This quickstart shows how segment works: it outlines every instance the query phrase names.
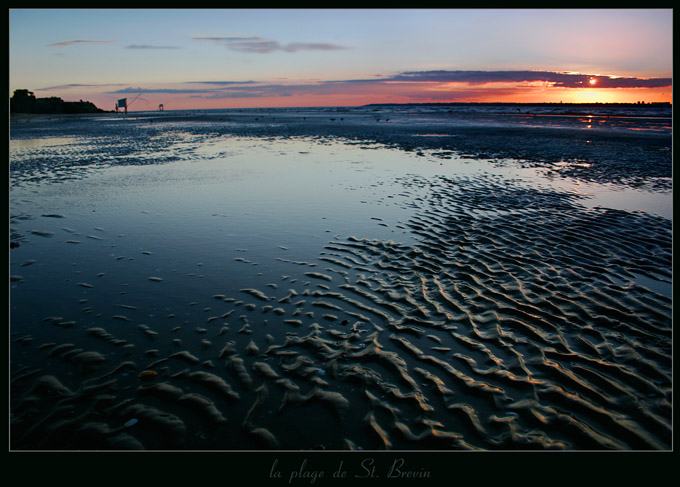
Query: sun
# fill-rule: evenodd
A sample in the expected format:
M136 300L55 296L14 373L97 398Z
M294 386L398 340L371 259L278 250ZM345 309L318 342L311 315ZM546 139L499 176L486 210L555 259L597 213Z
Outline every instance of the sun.
M589 81L589 83L591 86L596 84L597 82L598 81L594 78L590 78Z

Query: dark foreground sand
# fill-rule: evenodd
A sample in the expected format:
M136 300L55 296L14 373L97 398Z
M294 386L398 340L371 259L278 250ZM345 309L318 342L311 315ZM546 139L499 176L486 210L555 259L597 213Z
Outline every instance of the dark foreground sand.
M155 259L156 252L125 254L126 239L107 235L94 214L89 227L69 228L70 214L55 214L37 204L33 213L12 214L11 296L18 304L11 313L11 449L386 450L526 449L589 450L663 450L671 447L672 387L672 220L645 212L583 207L580 195L517 184L491 172L464 176L411 176L400 179L400 203L414 211L401 230L410 236L404 241L361 235L333 235L302 260L268 252L224 254L241 272L231 272L221 293L188 277L178 281L160 264L145 266L143 258ZM575 127L549 131L510 126L500 130L464 125L439 137L425 136L436 124L409 129L360 117L339 129L341 114L310 125L307 116L269 115L274 120L263 124L259 114L212 116L128 119L124 128L102 118L95 124L69 119L58 124L30 121L16 130L18 137L93 137L101 143L35 152L16 161L10 176L15 187L38 187L71 177L86 178L97 164L156 164L193 156L204 141L217 136L347 137L349 142L374 141L412 151L436 150L442 162L474 147L476 157L498 160L511 156L559 172L566 165L550 166L547 161L579 160L570 175L668 190L666 137L655 133L645 137L605 131L591 136L596 148L580 142ZM70 248L94 253L102 267L62 276L40 271L40 259L77 260ZM50 299L31 283L41 279L67 283ZM39 254L33 244L60 240L60 246ZM277 280L256 274L266 264L276 265ZM105 277L125 271L125 290ZM200 273L219 264L205 253ZM201 235L184 251L200 254ZM132 140L126 134L141 131L139 124L155 127ZM647 163L637 165L629 155L632 147ZM180 139L187 144L169 151L167 144Z

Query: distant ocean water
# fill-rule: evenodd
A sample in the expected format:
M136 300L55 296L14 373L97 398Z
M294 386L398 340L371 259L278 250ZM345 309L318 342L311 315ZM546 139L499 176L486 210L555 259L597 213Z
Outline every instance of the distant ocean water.
M672 104L610 104L602 103L582 104L560 103L539 103L535 104L525 103L477 103L435 104L372 104L362 106L314 107L287 107L265 108L221 109L186 110L186 112L220 113L227 112L265 112L298 113L302 112L331 113L367 113L382 112L405 113L450 113L462 114L466 113L493 114L518 114L589 115L608 116L649 117L657 117L668 118L672 117Z

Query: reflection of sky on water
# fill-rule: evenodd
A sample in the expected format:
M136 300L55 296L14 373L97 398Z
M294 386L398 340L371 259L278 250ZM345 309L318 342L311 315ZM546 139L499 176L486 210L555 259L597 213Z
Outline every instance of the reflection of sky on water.
M68 212L71 219L79 215L87 221L96 210L98 219L104 218L109 225L128 232L135 228L163 230L166 239L182 239L182 235L210 235L216 231L254 241L265 235L277 237L282 243L287 240L304 240L309 236L330 232L352 233L370 228L380 238L389 237L397 222L407 220L410 214L404 203L414 197L415 188L410 188L409 196L399 197L403 190L395 181L413 174L424 176L466 176L490 173L534 185L538 184L583 194L589 197L583 204L652 212L672 218L672 195L605 184L579 182L561 178L543 178L533 169L519 168L511 164L495 165L482 161L425 157L390 149L373 150L368 146L344 145L340 143L322 143L308 139L272 140L221 138L199 146L195 158L161 165L103 167L82 180L65 180L55 184L38 184L40 197L34 193L37 186L12 189L12 210L21 212L27 198L31 203L26 212ZM382 218L389 227L377 226L372 217ZM200 155L224 154L216 159ZM44 139L50 147L59 141ZM33 145L26 141L15 141L20 145Z
M609 183L593 183L569 180L557 181L558 186L588 197L582 202L589 206L598 206L633 211L640 210L668 218L673 218L672 199L672 193L655 192L642 189L625 188Z

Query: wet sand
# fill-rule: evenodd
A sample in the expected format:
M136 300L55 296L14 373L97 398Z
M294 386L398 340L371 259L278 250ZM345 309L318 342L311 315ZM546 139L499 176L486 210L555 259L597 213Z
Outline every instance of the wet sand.
M10 156L11 208L10 293L10 447L17 450L386 450L668 450L672 442L672 218L651 212L587 204L589 195L566 190L545 176L619 185L629 191L669 192L663 135L607 131L589 136L598 142L595 152L576 139L576 128L515 130L505 139L486 126L464 127L449 136L478 149L474 156L438 137L422 137L435 123L386 128L367 116L323 114L329 121L310 125L306 115L274 114L287 122L263 122L261 113L232 115L83 120L16 124ZM634 146L650 164L621 163L615 173L606 170L608 160ZM528 158L519 134L536 142ZM579 159L570 172L553 163ZM498 152L487 158L483 139Z

